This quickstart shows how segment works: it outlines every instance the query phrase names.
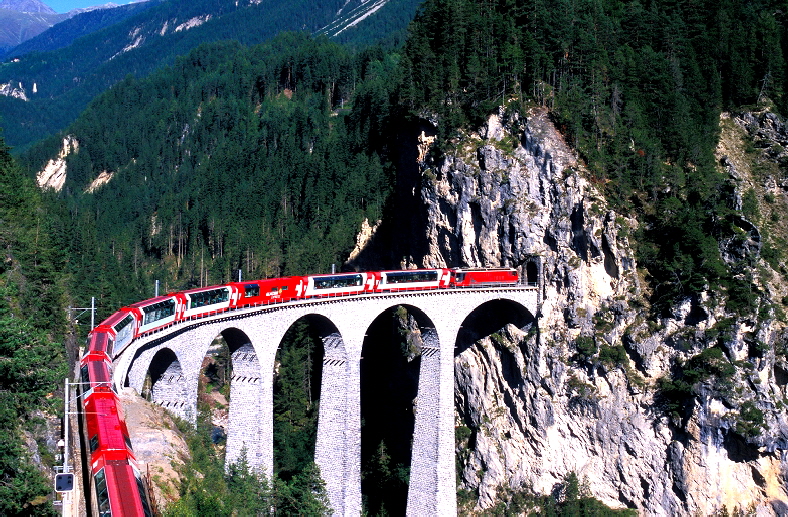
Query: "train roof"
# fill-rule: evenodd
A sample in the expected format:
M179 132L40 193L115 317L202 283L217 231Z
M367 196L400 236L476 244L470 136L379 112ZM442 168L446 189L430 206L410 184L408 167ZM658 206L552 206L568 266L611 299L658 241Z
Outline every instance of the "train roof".
M323 274L307 275L308 278L325 277L338 277L355 276L359 276L364 274L368 274L368 272L354 272L347 272L327 273Z
M99 448L105 450L127 450L127 443L125 438L128 434L123 416L122 406L113 392L94 392L85 403L85 411L88 416L95 414L98 418L87 418L89 438L90 440L95 432L99 438Z
M157 303L169 300L173 298L173 295L164 295L157 297L153 298L132 304L131 303L130 307L137 308L143 307Z
M456 268L452 268L452 271L463 272L481 272L502 271L516 271L516 269L512 267L505 267L483 268L462 268L458 267Z
M116 324L125 318L128 314L130 308L123 307L100 323L98 326L112 326Z
M259 279L247 280L239 282L232 282L232 284L241 285L245 285L266 282L294 281L298 281L306 277L304 276L287 276L283 277L278 277Z
M101 331L97 332L92 332L88 345L88 353L93 352L98 352L107 353L108 346L109 342L109 334L105 331Z
M228 289L230 284L222 284L220 285L216 285L198 288L194 288L182 291L179 292L182 294L188 294L202 292L215 290L222 289Z
M109 460L104 463L104 469L111 508L112 515L149 515L148 506L139 499L145 495L140 493L135 471L131 464L125 460Z
M87 361L85 365L87 368L91 386L95 384L106 384L109 388L112 380L108 365L102 361L90 360L92 361Z

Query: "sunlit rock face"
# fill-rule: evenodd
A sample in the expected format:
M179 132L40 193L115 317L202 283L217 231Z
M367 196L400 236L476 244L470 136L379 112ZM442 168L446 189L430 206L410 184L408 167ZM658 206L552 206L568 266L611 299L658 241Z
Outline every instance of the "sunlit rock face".
M549 494L558 490L569 472L576 472L591 494L610 506L636 508L648 515L709 514L722 510L754 510L763 515L782 515L788 510L785 482L788 427L782 403L788 381L784 353L784 325L771 312L757 323L725 312L724 297L708 291L678 302L667 317L652 317L648 310L648 288L644 272L637 269L632 236L638 221L610 209L600 188L586 180L591 176L542 108L523 113L501 110L476 132L461 135L439 159L430 158L424 133L413 143L420 179L411 191L422 213L410 215L426 222L419 242L411 242L401 264L406 267L513 266L526 278L528 263L537 264L542 309L533 328L506 327L458 353L455 360L457 448L462 509L482 511L518 492ZM695 389L702 395L687 400L683 417L667 410L658 383L678 361L685 361L716 345L724 351L719 361L736 366L724 385L706 380ZM722 255L758 254L757 228L742 220L749 237L737 250L722 241ZM761 411L763 424L747 431L744 425L756 420L753 412ZM767 116L765 124L779 135L779 126ZM752 342L763 347L753 355Z

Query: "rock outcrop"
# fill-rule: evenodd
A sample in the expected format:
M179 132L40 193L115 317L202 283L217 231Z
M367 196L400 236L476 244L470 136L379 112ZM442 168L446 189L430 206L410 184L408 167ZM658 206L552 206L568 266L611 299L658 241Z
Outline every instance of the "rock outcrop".
M431 160L428 153L418 151L422 212L417 218L426 221L422 243L410 246L402 262L413 267L506 265L521 268L525 277L527 264L538 264L541 301L538 329L507 327L461 352L455 359L460 490L469 495L464 509L485 510L515 492L551 494L572 471L585 482L593 495L610 506L637 508L645 515L710 514L722 510L757 511L759 515L780 515L788 511L786 487L788 432L784 402L788 380L783 326L767 298L781 292L764 278L752 280L763 286L760 316L748 319L726 312L723 293L703 293L675 304L667 318L648 315L648 285L638 270L630 238L637 220L611 210L579 159L553 125L546 110L536 108L525 114L500 109L478 133L462 135L440 160ZM746 256L759 260L761 237L756 223L740 217L741 239L721 243L721 254L732 262ZM703 377L690 393L672 391L671 374L682 364L719 370L718 375ZM767 116L757 127L780 137L782 126ZM741 185L732 186L741 197Z

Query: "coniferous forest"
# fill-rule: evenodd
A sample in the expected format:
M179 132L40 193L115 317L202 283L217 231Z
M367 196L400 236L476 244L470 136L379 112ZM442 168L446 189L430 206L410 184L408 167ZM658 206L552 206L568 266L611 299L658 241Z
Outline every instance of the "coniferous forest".
M23 462L23 440L42 426L41 411L62 412L55 393L87 330L66 318L66 308L96 296L99 321L123 305L152 296L154 280L162 280L164 292L231 281L241 269L244 279L326 272L346 261L362 222L406 216L392 212L401 161L401 144L425 118L439 129L434 154L451 152L459 130L476 127L500 106L513 110L544 106L614 208L640 222L634 237L639 265L648 272L650 310L657 317L677 299L709 288L729 292L729 311L744 315L754 312L757 289L745 273L750 264L727 265L720 257L720 240L735 237L740 210L731 205L714 158L721 112L759 106L781 115L788 112L786 56L788 52L788 5L785 1L565 0L427 0L410 26L404 43L348 47L320 36L291 32L252 47L231 39L203 44L142 79L130 75L93 99L73 124L13 157L5 147L0 156L0 240L4 253L0 267L0 425L5 436L0 452L0 514L52 513L46 499L50 487ZM313 337L301 328L279 353L283 366L276 411L298 417L277 422L282 449L277 459L287 476L278 493L316 487L307 457L313 438L317 400L309 387L314 371L302 366L315 347ZM36 190L33 177L58 153L67 134L79 141L79 150L67 156L68 177L61 192ZM788 243L764 230L764 258L781 272ZM188 495L174 512L196 512L201 500ZM245 487L249 474L241 468L222 482ZM368 453L370 464L386 456L385 447ZM186 493L210 479L192 475ZM279 508L298 507L300 496L292 495ZM383 510L378 494L366 494ZM214 507L228 510L230 498Z

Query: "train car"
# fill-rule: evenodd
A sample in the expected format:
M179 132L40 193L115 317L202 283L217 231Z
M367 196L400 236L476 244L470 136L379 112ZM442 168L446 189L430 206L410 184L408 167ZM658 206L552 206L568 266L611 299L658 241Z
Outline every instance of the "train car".
M149 332L181 320L183 311L183 303L174 295L166 295L157 297L130 305L128 309L133 316L137 326L134 335L135 338L144 333Z
M316 275L308 276L303 296L307 298L315 297L336 296L343 296L354 295L373 291L376 278L374 274L370 273L339 273L335 274Z
M93 467L91 471L91 515L100 517L121 516L131 516L152 517L153 513L151 509L140 473L133 460L127 458L122 460L110 460L100 455L93 463Z
M415 270L408 270L386 271L379 272L379 281L376 288L377 291L390 291L445 288L450 286L451 272L447 269L419 269Z
M85 352L83 356L83 361L90 357L94 360L100 360L104 358L109 358L114 344L112 337L111 330L107 327L98 326L90 332L87 339Z
M98 457L103 457L108 460L121 460L129 457L134 458L130 440L123 414L122 406L116 394L108 386L106 389L97 387L91 393L83 393L83 402L86 438L88 443L92 461Z
M113 389L112 378L112 374L113 368L111 360L106 354L94 352L88 352L83 358L80 363L80 378L83 399L90 396L95 389L100 389L104 388Z
M519 281L519 277L516 269L512 268L456 268L452 270L452 278L451 282L453 287L479 287L502 286L512 286L517 285Z
M306 281L306 277L294 276L288 277L259 280L248 282L234 283L233 285L238 289L239 295L236 304L237 307L247 307L260 304L278 303L288 301L302 297Z
M134 317L134 311L130 308L124 307L99 324L98 329L104 329L108 331L110 340L110 345L107 350L108 355L112 358L116 357L136 336L136 332L138 327L138 322Z
M137 326L132 310L128 308L123 308L102 322L91 331L88 338L86 353L95 353L100 352L105 354L110 358L114 358L134 339Z
M101 516L121 515L149 517L153 515L140 474L137 468L121 404L111 383L112 365L107 355L100 350L102 341L107 344L108 332L95 332L91 340L95 346L83 357L80 368L83 436L90 454L90 499L92 515Z
M179 314L178 319L184 319L195 318L213 313L222 312L227 310L232 306L236 306L238 300L239 290L236 284L228 284L188 290L174 294L183 306L183 312Z

